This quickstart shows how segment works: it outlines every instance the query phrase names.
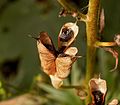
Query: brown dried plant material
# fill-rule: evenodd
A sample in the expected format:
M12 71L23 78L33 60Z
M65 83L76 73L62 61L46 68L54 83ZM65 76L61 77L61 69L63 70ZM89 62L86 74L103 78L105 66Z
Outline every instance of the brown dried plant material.
M58 50L61 52L67 49L74 41L78 33L79 28L78 27L76 24L77 23L73 23L69 22L69 23L64 24L61 29L58 37Z
M89 81L89 85L92 98L92 105L104 105L105 97L107 90L106 81L102 79L98 78L99 79L93 78Z
M56 71L55 67L55 63L56 55L55 54L56 52L53 44L52 41L46 32L41 32L39 37L37 41L37 45L40 59L41 59L41 65L43 69L44 72L49 75L54 75Z
M71 67L74 62L74 60L75 62L77 58L76 55L78 51L76 47L70 47L64 52L65 56L58 56L56 60L56 68L57 72L56 75L60 78L64 79L65 78L69 75Z
M118 105L119 103L118 99L114 99L107 105Z
M58 37L58 45L59 47L57 52L56 50L51 39L46 32L41 32L38 38L36 38L37 40L37 44L39 55L41 61L41 65L43 69L43 70L46 74L50 76L52 84L55 88L59 88L63 83L63 79L65 79L70 73L71 67L74 62L75 62L78 57L82 57L80 56L76 56L76 55L78 51L76 47L70 47L70 46L73 42L78 33L78 25L77 27L76 23L66 23L62 28L60 33Z

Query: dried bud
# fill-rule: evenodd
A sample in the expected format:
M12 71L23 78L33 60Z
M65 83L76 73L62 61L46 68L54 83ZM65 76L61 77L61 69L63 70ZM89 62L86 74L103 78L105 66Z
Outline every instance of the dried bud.
M55 66L55 62L54 62L56 58L55 53L55 49L51 39L46 32L41 32L40 35L37 40L37 44L39 55L41 61L41 65L43 69L44 72L49 75L54 75L56 71Z
M89 85L91 93L92 99L92 104L95 105L104 105L105 96L107 91L106 81L99 78L100 79L96 79L94 78L89 81Z
M118 35L115 35L114 40L119 47L120 45L120 34L116 34Z

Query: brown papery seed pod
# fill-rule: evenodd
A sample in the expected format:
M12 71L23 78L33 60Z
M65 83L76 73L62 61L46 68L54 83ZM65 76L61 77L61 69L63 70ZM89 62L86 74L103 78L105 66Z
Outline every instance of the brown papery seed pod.
M54 75L56 71L55 62L54 62L56 58L54 45L53 44L51 39L46 32L41 32L39 38L38 36L37 44L39 56L41 61L41 65L43 69L44 72L49 75Z
M104 105L105 97L107 90L107 88L106 81L102 79L98 78L99 79L93 78L89 81L89 85L92 98L92 104L95 105Z
M61 29L58 37L58 49L61 53L62 52L70 46L74 41L78 33L79 28L78 27L76 24L76 23L69 22L69 23L64 24Z

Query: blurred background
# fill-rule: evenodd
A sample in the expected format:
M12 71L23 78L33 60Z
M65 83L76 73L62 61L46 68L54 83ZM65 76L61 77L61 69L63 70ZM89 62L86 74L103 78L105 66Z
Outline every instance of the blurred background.
M56 1L58 0L0 0L0 80L1 78L0 87L2 86L4 90L3 94L0 93L2 98L1 99L1 100L16 96L29 91L31 88L34 79L37 75L42 74L48 79L46 75L41 71L40 63L38 55L38 53L36 45L36 41L31 38L28 37L28 35L36 36L37 37L41 31L47 31L50 36L51 36L53 41L56 48L57 50L57 37L62 26L63 25L68 22L75 22L75 19L69 16L67 17L63 17L59 18L58 16L61 8L61 5ZM118 94L120 90L120 82L119 84L120 75L119 77L120 71L120 67L118 64L118 68L115 72L111 73L108 71L114 68L115 62L115 60L110 53L104 51L104 50L100 49L98 51L97 49L96 70L96 74L97 76L100 72L101 73L101 77L106 80L107 80L109 92L108 93L108 100L112 98L113 96L118 98L119 97L120 99L120 94ZM105 13L105 28L103 33L99 36L97 37L100 37L101 41L113 41L114 39L114 35L120 33L120 0L101 0L101 4L104 9ZM85 63L86 59L85 55L86 51L86 42L85 25L83 22L79 22L78 24L80 28L80 31L75 42L72 46L76 46L79 50L79 55L85 56L83 58L78 60L74 65L72 72L73 72L75 78L79 79L84 78L85 72ZM7 97L2 97L5 91L7 93L11 93L6 96ZM70 82L74 81L71 75L70 76ZM56 93L57 90L54 90L51 86L50 90L51 89ZM76 105L78 104L79 104L78 98L77 97ZM119 48L115 47L115 49L119 52ZM77 73L80 74L78 77ZM76 73L75 74L75 70L77 70ZM74 105L75 105L74 103L70 105ZM54 105L58 105L60 104L56 104ZM65 100L69 100L69 97L68 99ZM65 105L67 105L66 102ZM58 99L60 98L59 96Z

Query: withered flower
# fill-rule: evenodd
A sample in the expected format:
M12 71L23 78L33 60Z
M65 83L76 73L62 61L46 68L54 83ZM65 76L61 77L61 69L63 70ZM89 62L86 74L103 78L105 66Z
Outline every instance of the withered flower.
M89 85L92 98L92 105L104 105L106 92L107 92L107 88L106 81L102 79L98 78L99 79L93 78L89 81Z
M72 64L75 62L78 57L81 57L76 55L78 51L76 47L70 47L71 43L72 44L76 37L78 33L78 25L77 27L76 23L66 23L61 29L60 33L58 37L58 52L55 48L51 39L48 35L47 32L41 32L38 38L36 38L37 40L37 44L39 55L41 61L41 65L43 69L43 70L46 74L50 76L52 84L55 88L59 88L63 83L63 79L64 79L69 75Z

